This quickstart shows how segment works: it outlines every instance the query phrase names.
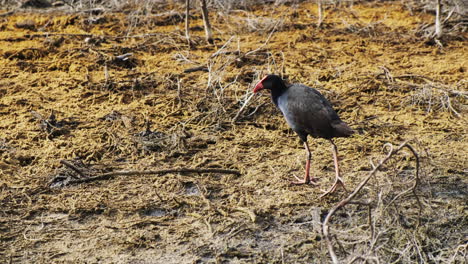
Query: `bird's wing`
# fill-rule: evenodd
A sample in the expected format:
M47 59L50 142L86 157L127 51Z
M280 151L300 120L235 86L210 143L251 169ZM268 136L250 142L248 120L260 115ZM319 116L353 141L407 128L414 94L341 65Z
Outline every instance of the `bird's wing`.
M313 136L330 137L333 135L333 129L331 125L332 121L336 120L340 120L338 116L326 98L315 89L302 85L292 85L288 90L284 98L280 98L280 108L284 115L288 123L294 131L310 134Z

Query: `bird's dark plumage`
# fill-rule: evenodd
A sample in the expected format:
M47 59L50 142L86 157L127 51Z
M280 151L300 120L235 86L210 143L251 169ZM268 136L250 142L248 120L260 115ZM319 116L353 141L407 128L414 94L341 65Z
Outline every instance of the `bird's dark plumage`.
M332 143L334 147L334 156L337 180L333 188L336 187L336 183L342 183L341 179L339 175L336 148L331 138L340 137L350 137L354 132L347 124L340 119L330 103L320 92L313 88L300 84L287 85L278 75L268 75L258 83L254 89L254 93L266 88L271 91L271 96L274 103L281 111L290 127L295 131L303 142L308 153L308 159L306 169L306 176L303 183L308 183L311 181L309 177L310 158L311 154L307 144L307 136L329 139Z
M329 139L336 137L346 137L351 136L354 132L349 126L340 119L330 103L320 92L313 88L300 84L286 85L280 77L275 75L267 75L261 82L254 91L257 92L262 89L267 89L271 90L272 100L281 111L290 127L298 134L302 141L307 142L307 135L314 137Z

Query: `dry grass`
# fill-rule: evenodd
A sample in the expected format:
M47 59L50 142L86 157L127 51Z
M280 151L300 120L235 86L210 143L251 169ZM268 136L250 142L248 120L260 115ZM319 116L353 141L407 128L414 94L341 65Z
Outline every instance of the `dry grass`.
M420 181L414 193L410 191L415 183L415 157L405 149L392 156L351 201L328 221L331 242L338 261L345 263L461 263L466 260L467 193L466 162L466 32L459 32L459 37L445 39L441 48L414 33L433 20L433 15L397 2L349 2L343 5L327 3L323 24L317 29L316 5L305 2L277 4L274 9L253 5L241 11L212 12L216 45L205 45L200 14L192 14L190 49L185 38L182 4L160 4L148 1L137 9L127 6L133 13L80 12L48 14L16 12L0 21L0 171L0 262L25 263L75 262L166 263L329 263L330 256L322 229L325 218L347 195L341 191L319 200L320 192L332 184L333 174L332 157L325 140L310 140L313 153L312 171L320 180L320 187L288 185L293 174L302 174L305 156L302 147L266 95L254 96L251 92L254 84L266 73L277 73L292 81L316 87L333 102L341 117L359 132L354 138L337 140L346 185L352 190L372 171L374 162L382 159L382 148L386 142L397 144L410 139L421 160ZM163 170L167 174L147 175L113 172ZM82 177L112 175L105 180L86 182ZM240 175L222 173L222 169L240 171ZM215 1L214 5L233 5L230 1ZM172 170L181 168L208 169L204 172L195 170ZM238 17L239 25L226 23Z

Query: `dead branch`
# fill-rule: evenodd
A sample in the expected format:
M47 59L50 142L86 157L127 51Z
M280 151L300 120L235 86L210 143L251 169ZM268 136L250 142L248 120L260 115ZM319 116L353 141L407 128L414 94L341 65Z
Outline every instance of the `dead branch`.
M383 74L387 80L391 83L394 82L394 78L391 73L389 69L384 66L379 66L379 68L380 68L383 70Z
M436 0L436 11L435 26L435 30L434 34L437 39L439 39L441 38L443 33L442 30L442 25L440 17L441 9L441 2L440 0Z
M65 36L82 37L93 37L91 38L99 37L98 35L90 34L71 33L53 33L45 32L47 33L33 34L27 34L23 36L27 38L43 37L58 36Z
M201 2L202 16L204 24L206 39L209 44L213 44L214 43L213 40L211 25L209 21L208 11L207 7L206 0L200 0Z
M237 170L226 169L208 168L176 168L174 169L168 169L149 171L120 171L101 174L101 175L73 180L69 182L70 184L85 183L94 181L105 180L112 178L116 176L133 176L152 175L156 175L172 173L212 173L231 174L239 176L240 172Z
M9 16L9 15L13 15L18 9L16 9L6 12L0 14L0 17Z
M65 160L61 160L60 163L68 167L77 173L82 177L86 177L84 173L78 168L76 166ZM69 175L76 179L81 179L71 174Z
M419 175L420 165L420 161L418 153L415 150L411 145L407 144L402 147L407 147L413 154L416 160L416 167L415 180L413 186L407 190L400 193L393 198L386 207L390 206L390 205L400 197L404 195L409 192L412 192L415 197L418 204L419 210L418 227L420 224L420 217L422 213L422 204L419 199L419 198L416 193L416 189L420 181ZM394 152L396 153L399 149L398 149Z
M235 123L238 118L243 111L244 109L248 104L255 94L253 93L251 93L247 99L246 99L236 115L231 121L233 123Z
M317 27L320 28L323 22L323 9L322 0L317 0L318 2L318 18Z
M208 72L209 71L207 67L205 66L199 66L190 68L184 70L184 73L188 73L200 71Z
M190 4L190 0L186 0L185 20L185 34L188 44L190 50L191 44L190 38L189 25L189 18Z
M104 38L118 40L118 39L139 38L143 38L155 36L161 36L164 34L158 33L150 33L135 35L121 36L99 35L93 34L71 33L61 33L43 32L45 33L29 34L25 34L24 37L28 38L43 37L58 36L79 37L99 38L106 39Z
M248 52L243 56L247 56L251 54L255 53L260 50L264 48L269 42L273 34L277 29L277 26L280 24L281 20L279 20L275 25L268 36L265 42L258 48L254 50Z
M407 141L398 146L395 150L392 144L388 143L383 146L388 147L389 151L386 157L381 160L376 166L372 166L373 170L369 174L355 189L350 195L341 201L330 210L323 223L322 230L327 246L331 259L334 264L339 263L338 259L332 245L330 232L329 229L329 222L332 216L341 208L352 201L355 197L367 183L371 177L375 175L377 171L381 168L383 164L402 149L406 147L412 152L416 159L416 167L415 182L411 188L407 191L412 191L416 198L421 212L422 206L416 193L416 188L419 182L419 162L420 162L418 153L414 149Z
M213 58L219 56L221 54L229 54L228 52L230 51L224 51L224 50L227 46L228 45L229 45L234 37L235 36L231 36L229 40L227 40L225 44L217 51L210 56L210 58Z
M242 54L240 50L231 51L233 50L228 50L226 51L220 51L215 53L210 56L210 58L216 57L222 55L232 55L241 56Z
M455 263L456 257L459 254L466 257L467 253L468 245L468 243L467 243L460 245L456 248L454 252L455 252L452 257L450 263Z

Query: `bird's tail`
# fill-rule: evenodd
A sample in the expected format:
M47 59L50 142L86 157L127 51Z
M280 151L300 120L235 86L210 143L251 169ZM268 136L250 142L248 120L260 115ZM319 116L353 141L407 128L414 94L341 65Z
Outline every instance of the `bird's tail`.
M348 137L354 134L355 132L354 130L349 127L346 123L340 120L340 121L331 124L334 129L334 137Z

